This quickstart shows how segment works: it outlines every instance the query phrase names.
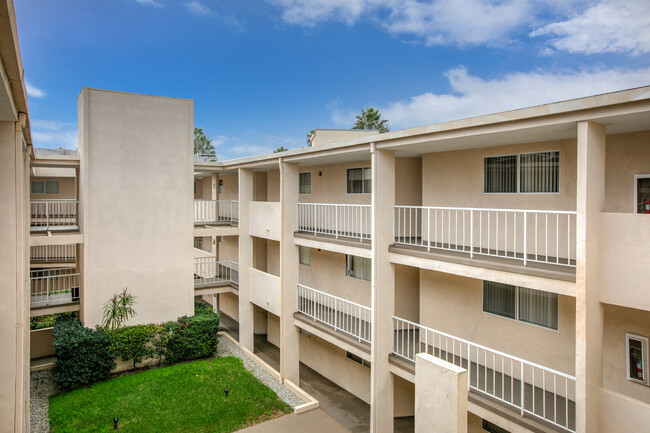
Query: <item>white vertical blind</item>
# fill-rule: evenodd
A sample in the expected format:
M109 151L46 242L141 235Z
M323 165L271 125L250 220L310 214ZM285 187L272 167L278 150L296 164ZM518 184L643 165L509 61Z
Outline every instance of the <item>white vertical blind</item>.
M489 193L517 193L517 155L508 155L506 156L488 157L484 159L484 192Z
M559 192L559 151L545 152L523 154L520 155L520 192L525 193L555 193Z

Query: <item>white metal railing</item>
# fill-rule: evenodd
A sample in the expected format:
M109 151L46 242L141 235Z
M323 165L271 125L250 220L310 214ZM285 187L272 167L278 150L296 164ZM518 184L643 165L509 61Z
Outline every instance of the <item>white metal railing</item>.
M238 263L233 261L219 261L214 257L196 257L194 260L194 284L195 288L204 287L217 284L238 284Z
M563 373L445 333L393 316L392 352L396 355L414 362L416 353L426 353L466 369L468 373L468 388L486 394L518 409L522 415L529 414L570 431L575 431L575 377Z
M45 230L57 230L74 229L78 228L78 200L72 199L56 199L54 200L32 200L30 203L30 225L32 231Z
M80 275L75 269L69 268L36 270L30 272L30 279L31 307L62 304L69 303L79 299L79 281Z
M309 233L334 235L336 238L341 237L347 237L359 239L361 241L371 239L371 205L343 204L303 203L298 203L297 207L298 217L298 230Z
M297 310L315 320L326 324L332 326L335 330L343 332L356 338L360 341L371 343L371 328L372 312L370 308L364 306L314 289L300 284L297 284Z
M43 262L57 262L74 261L76 258L76 244L68 244L64 245L48 245L30 246L30 256L32 261Z
M237 222L239 218L239 202L236 200L210 200L194 199L194 219L195 223L205 223L228 222Z
M394 238L396 244L424 247L429 251L433 248L467 253L472 257L476 254L522 260L525 266L529 261L575 267L576 247L576 212L572 211L523 210L507 209L433 207L412 206L394 206Z

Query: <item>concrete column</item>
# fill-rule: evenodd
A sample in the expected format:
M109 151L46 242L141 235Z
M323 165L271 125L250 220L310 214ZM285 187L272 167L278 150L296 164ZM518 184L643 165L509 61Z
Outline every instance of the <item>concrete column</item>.
M238 253L239 269L239 344L252 351L254 347L253 320L253 310L250 299L249 268L253 268L253 239L250 235L250 203L253 199L253 173L252 169L247 169L239 168L238 192L240 209L239 226L239 249Z
M213 172L211 183L211 200L219 200L218 191L218 174ZM219 259L218 251L217 236L213 236L209 238L210 240L210 248L207 250L213 254Z
M592 122L580 122L578 126L577 149L577 195L576 206L577 212L576 235L576 367L576 432L581 433L598 433L600 387L602 383L602 360L603 310L599 297L598 266L598 235L601 213L604 209L605 197L605 162L606 130L604 125Z
M395 203L395 156L394 151L376 150L373 143L371 151L372 167L372 280L371 284L372 296L372 340L371 357L372 361L371 378L371 432L393 432L394 404L394 391L393 376L389 369L388 357L392 350L392 317L394 313L395 287L395 265L390 263L388 257L388 246L393 243L393 207Z
M299 281L299 248L294 242L294 233L297 229L297 206L299 195L299 166L295 163L284 163L280 157L280 171L281 175L280 182L281 217L280 262L281 297L282 301L281 308L281 324L280 371L282 380L288 379L295 384L299 385L299 337L298 330L294 323L293 313L297 310L297 285Z
M423 352L416 355L415 382L415 433L467 433L468 379L467 370Z

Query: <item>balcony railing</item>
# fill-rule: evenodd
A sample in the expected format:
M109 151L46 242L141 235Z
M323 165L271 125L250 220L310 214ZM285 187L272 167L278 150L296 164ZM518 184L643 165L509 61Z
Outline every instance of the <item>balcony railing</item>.
M37 307L70 303L79 299L79 274L73 269L58 269L36 270L30 272L30 281L31 307Z
M570 431L575 431L575 377L560 372L486 347L397 317L393 317L393 336L392 351L396 355L414 362L416 353L426 353L466 369L468 373L468 388L496 399L519 410L522 416L528 414Z
M434 249L466 253L473 257L479 255L498 257L520 260L525 265L529 262L534 262L575 267L576 234L576 212L565 211L496 209L406 206L394 206L394 236L396 244L426 248L427 252Z
M349 335L361 341L371 343L371 327L372 313L371 309L362 305L298 284L297 287L297 308L299 312L304 314L316 321L332 326L336 331L340 331Z
M54 200L32 200L30 203L30 227L32 231L65 230L73 230L78 229L78 201L73 199L58 199Z
M205 224L225 222L237 223L239 218L239 202L235 200L202 200L196 199L194 202L194 223L207 223Z
M36 262L64 262L75 261L76 257L76 245L72 244L66 245L48 245L30 246L30 253L31 261Z
M194 259L194 288L200 288L223 284L238 284L238 263L233 261L218 261L213 257L198 257Z
M298 203L298 230L307 233L332 235L337 238L342 237L359 239L359 241L368 240L371 238L371 205L333 204L309 203Z

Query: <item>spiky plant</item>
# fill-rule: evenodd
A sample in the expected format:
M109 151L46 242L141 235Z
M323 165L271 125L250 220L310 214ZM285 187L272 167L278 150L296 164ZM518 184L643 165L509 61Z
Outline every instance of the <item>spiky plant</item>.
M137 314L136 313L133 307L136 302L137 297L128 293L128 286L121 293L117 293L104 304L103 313L103 319L102 326L109 331L120 327L130 318Z

